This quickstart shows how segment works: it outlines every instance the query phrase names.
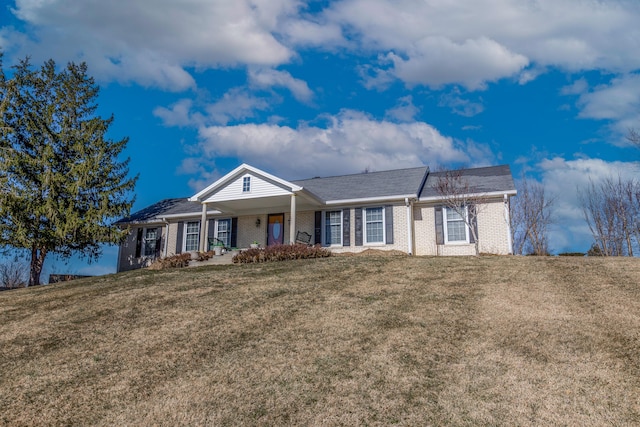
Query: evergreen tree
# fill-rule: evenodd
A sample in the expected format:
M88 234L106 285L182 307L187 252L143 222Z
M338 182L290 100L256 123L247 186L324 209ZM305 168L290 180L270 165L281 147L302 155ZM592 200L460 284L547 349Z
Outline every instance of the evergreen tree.
M101 253L101 243L118 244L123 237L123 232L113 225L116 218L128 215L133 202L132 191L138 177L129 177L128 168L129 159L119 160L129 138L113 141L105 137L114 116L104 119L96 114L99 88L87 73L87 65L71 63L57 73L53 59L48 61L38 70L33 70L27 57L14 67L12 79L8 79L4 73L0 54L0 246L25 250L30 253L29 285L38 285L46 254L55 253L65 257L77 254L94 261Z

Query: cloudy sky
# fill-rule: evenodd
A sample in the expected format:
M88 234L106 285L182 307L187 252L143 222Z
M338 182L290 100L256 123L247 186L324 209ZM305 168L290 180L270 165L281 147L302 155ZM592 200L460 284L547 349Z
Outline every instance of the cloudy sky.
M0 47L5 53L5 66L29 54L36 65L51 57L61 66L68 61L85 61L101 86L100 113L116 115L111 138L131 137L127 152L133 173L140 173L135 210L164 198L188 196L244 161L288 180L429 164L433 168L509 164L516 179L523 173L544 183L549 194L556 196L555 227L550 241L553 251L586 250L591 241L577 203L576 187L609 174L636 174L640 152L627 146L625 136L629 128L640 128L640 3L636 0L351 0L331 1L259 0L8 0L0 11ZM77 273L115 271L115 249L107 249L102 261L88 268L76 266Z

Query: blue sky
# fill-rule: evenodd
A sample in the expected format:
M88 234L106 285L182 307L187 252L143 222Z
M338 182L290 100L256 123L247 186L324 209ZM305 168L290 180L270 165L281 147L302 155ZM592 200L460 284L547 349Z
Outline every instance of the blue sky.
M294 179L426 165L433 168L509 164L516 179L523 173L544 184L548 194L556 197L551 244L552 251L587 250L591 240L578 203L576 189L592 180L611 175L637 176L640 153L627 145L624 137L629 128L640 128L640 4L635 0L355 0L327 1L263 0L115 0L109 1L15 0L0 9L0 43L7 66L29 54L36 65L51 57L61 66L68 61L85 61L101 87L100 114L116 116L109 135L113 138L131 137L126 153L131 159L131 172L139 174L134 211L166 197L189 196L244 161L286 179ZM64 267L61 261L49 260L49 269L94 274L116 271L115 248L107 248L100 261L90 266L75 261Z

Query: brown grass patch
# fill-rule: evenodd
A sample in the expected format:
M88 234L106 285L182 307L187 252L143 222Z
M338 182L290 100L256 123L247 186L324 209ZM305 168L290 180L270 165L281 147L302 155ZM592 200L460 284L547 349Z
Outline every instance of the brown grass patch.
M270 264L217 266L177 270L141 271L0 293L0 425L564 425L636 425L640 423L640 260L538 257L434 258L382 256L362 256L290 261Z

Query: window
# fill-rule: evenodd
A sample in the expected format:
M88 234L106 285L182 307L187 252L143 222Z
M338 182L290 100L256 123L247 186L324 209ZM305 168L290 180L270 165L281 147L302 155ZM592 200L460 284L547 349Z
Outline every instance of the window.
M327 245L342 245L342 211L331 211L325 213L325 241Z
M245 192L250 192L251 183L250 182L250 176L246 176L244 177L243 178L243 184L242 191Z
M226 247L231 247L231 219L223 219L217 221L217 238L223 242Z
M447 243L454 242L468 242L468 228L465 222L465 217L462 216L452 208L444 207L443 211L445 219L444 223L445 231L445 238ZM466 217L466 207L463 213Z
M148 228L145 230L144 241L144 256L154 256L156 253L156 249L158 234L158 228Z
M187 222L185 226L186 227L185 238L185 251L196 251L200 248L198 247L199 239L199 222Z
M365 243L384 243L384 212L383 207L365 208Z

